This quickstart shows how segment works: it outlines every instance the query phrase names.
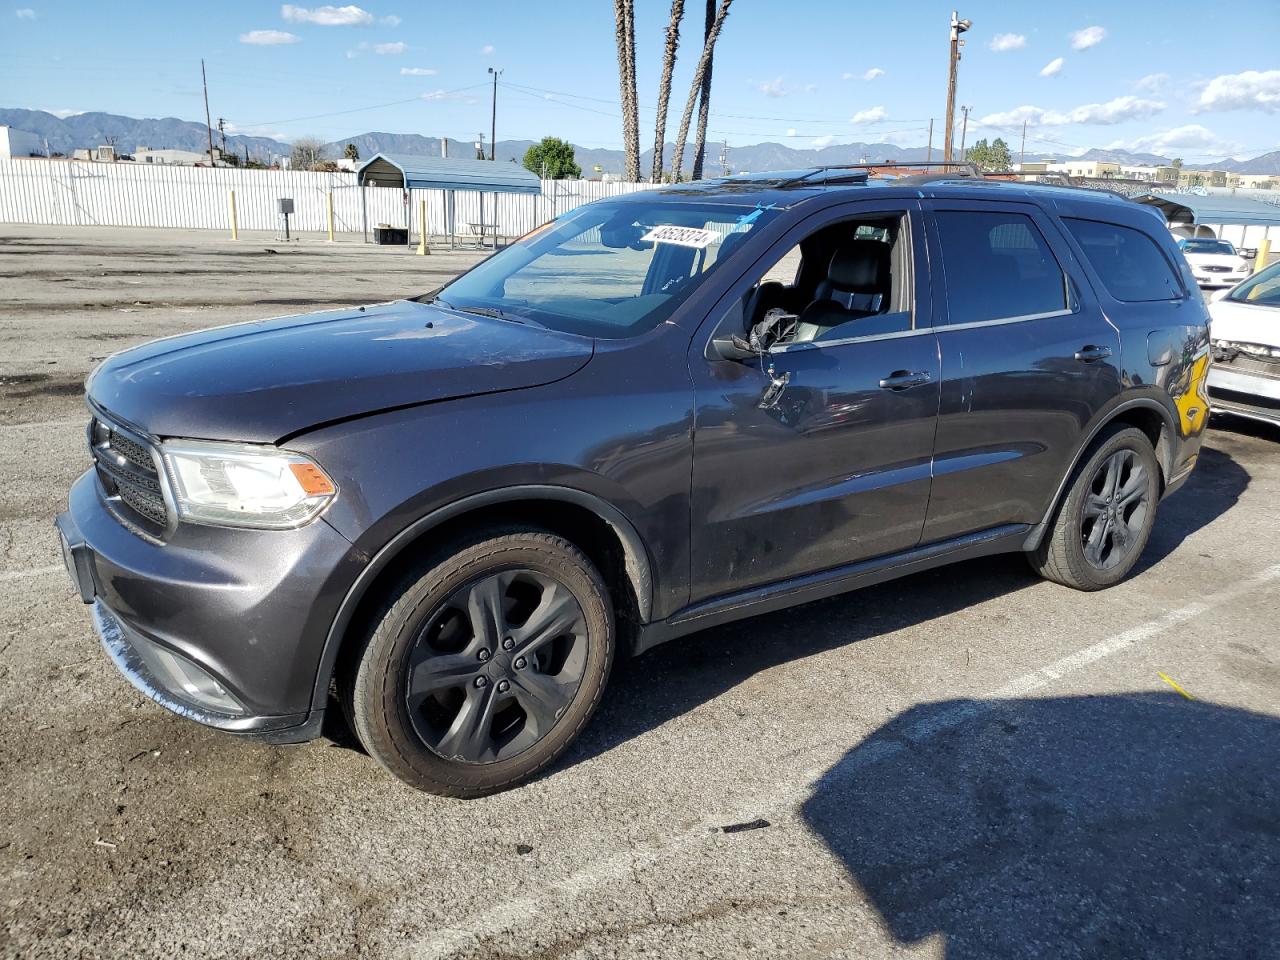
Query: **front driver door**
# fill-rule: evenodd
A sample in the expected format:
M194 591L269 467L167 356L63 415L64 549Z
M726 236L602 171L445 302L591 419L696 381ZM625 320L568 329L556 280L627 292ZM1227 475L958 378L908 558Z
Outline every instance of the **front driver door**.
M692 603L914 547L919 542L930 492L930 468L939 395L939 356L930 318L923 234L918 205L905 201L854 204L810 218L783 238L730 295L726 318L702 328L691 346L690 367L695 385L694 465L692 491ZM893 292L884 314L869 328L879 332L859 336L857 323L833 330L817 341L779 346L758 360L726 361L706 351L711 334L745 326L742 307L760 278L777 276L773 263L799 243L809 258L798 271L792 302L803 303L827 269L830 251L845 237L877 236L894 222L900 232L893 258Z

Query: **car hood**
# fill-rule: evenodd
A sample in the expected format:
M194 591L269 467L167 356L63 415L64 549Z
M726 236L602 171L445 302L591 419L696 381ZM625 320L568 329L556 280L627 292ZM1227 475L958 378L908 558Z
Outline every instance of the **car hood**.
M1216 266L1224 266L1234 270L1248 262L1240 255L1213 253L1187 253L1186 258L1193 267Z
M1224 299L1210 303L1209 307L1211 318L1211 334L1213 339L1280 347L1280 308L1262 306Z
M397 301L387 304L237 324L159 340L111 356L93 372L86 387L91 403L155 436L271 442L321 424L385 410L548 383L568 376L583 366L594 352L591 340L505 320L461 313L411 301Z

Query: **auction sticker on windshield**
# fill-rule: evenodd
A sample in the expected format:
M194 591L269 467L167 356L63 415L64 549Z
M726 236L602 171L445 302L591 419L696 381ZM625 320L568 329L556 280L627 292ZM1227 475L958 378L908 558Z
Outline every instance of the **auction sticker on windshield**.
M664 243L701 249L721 240L721 236L718 232L705 229L672 225L662 225L655 228L642 237L642 241Z

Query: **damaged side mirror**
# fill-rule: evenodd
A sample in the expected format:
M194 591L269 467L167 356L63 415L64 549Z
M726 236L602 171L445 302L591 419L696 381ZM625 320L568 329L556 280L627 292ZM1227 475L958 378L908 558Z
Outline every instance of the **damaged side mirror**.
M732 334L711 339L708 348L709 359L718 359L727 361L742 362L759 358L763 354L754 348L747 340L736 334Z

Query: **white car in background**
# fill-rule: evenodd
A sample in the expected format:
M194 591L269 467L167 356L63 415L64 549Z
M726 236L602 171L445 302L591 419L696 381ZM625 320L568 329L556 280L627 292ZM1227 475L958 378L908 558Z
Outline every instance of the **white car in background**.
M1280 424L1280 262L1272 264L1233 288L1214 295L1210 304L1213 359L1207 382L1210 405L1213 410Z
M1249 276L1251 268L1249 261L1239 254L1230 242L1211 238L1183 238L1178 240L1178 245L1191 267L1195 280L1200 287L1230 287Z

